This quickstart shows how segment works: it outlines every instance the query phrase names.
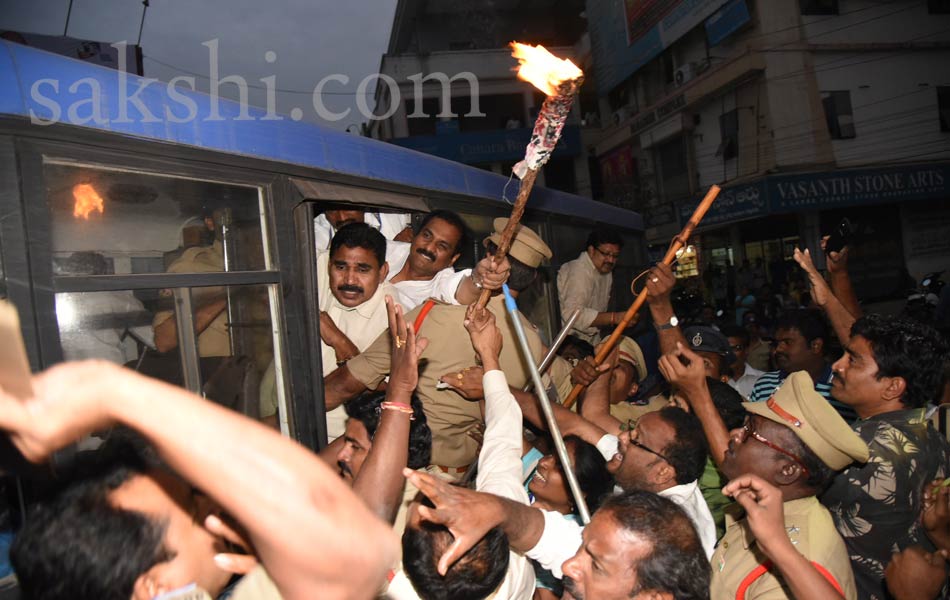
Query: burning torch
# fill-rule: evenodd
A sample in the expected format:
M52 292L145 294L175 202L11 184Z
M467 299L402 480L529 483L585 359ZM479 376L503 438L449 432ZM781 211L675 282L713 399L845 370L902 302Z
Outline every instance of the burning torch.
M494 258L496 262L505 257L515 236L529 196L541 167L547 162L555 148L572 105L574 97L584 80L584 73L569 60L556 58L542 46L534 46L513 42L511 46L513 50L512 54L519 62L518 77L532 84L547 96L540 110L526 151L525 158L514 166L513 171L521 180L520 188L507 225L504 230ZM478 301L478 306L482 308L486 305L491 295L490 290L483 290Z

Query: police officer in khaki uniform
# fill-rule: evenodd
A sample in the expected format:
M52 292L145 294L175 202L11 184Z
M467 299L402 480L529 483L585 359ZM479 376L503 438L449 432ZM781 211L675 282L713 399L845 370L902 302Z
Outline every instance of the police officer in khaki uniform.
M478 363L463 323L466 307L435 303L430 300L407 314L407 321L415 323L418 335L429 339L429 344L419 359L420 369L417 393L423 403L432 435L432 462L443 472L452 476L461 476L475 459L478 451L478 442L469 434L483 419L478 403L467 400L441 382L439 378L447 373L454 373L461 378L464 372ZM370 347L325 378L325 407L330 410L366 389L375 389L390 371L390 334L386 330ZM508 253L511 269L508 283L513 295L528 288L534 280L542 260L551 258L552 251L535 232L521 225ZM496 291L486 307L494 313L504 341L500 357L500 364L511 387L522 388L530 377L520 352L515 333L505 309L503 296ZM543 357L543 345L533 326L522 316L535 364ZM490 253L494 253L508 219L499 218L494 221L495 232L484 241Z
M731 440L721 466L724 473L732 480L749 475L760 477L764 487L781 492L785 532L794 548L834 587L848 600L856 598L856 589L847 550L835 527L830 514L815 498L838 472L854 461L866 462L870 456L866 445L821 395L815 392L813 382L806 371L792 373L767 402L742 404L749 414L744 426L731 432ZM763 544L775 547L774 540L758 541L745 515L740 512L726 515L726 532L712 556L711 596L713 600L738 598L773 599L793 598L787 579L779 572L782 565L775 565L762 549ZM732 494L729 484L724 491Z
M195 317L195 324L198 335L198 349L200 357L225 357L231 355L230 336L228 331L226 314L227 300L223 288L218 287L197 289L193 291L197 307ZM212 245L187 248L167 269L167 273L214 273L223 271L224 260L222 242L216 239ZM177 327L172 309L156 312L153 321L156 344L160 352L167 352L177 346ZM171 292L163 290L161 294L170 296Z

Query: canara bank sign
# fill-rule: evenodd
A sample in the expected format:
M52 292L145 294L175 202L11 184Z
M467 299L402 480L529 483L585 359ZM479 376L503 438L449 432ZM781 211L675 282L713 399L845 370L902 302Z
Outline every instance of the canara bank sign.
M848 206L889 203L899 201L950 199L950 163L902 166L873 169L849 170L781 175L773 175L746 183L723 187L723 191L704 219L705 226L732 222L772 214L824 209ZM698 202L697 200L679 206L681 222L687 220Z

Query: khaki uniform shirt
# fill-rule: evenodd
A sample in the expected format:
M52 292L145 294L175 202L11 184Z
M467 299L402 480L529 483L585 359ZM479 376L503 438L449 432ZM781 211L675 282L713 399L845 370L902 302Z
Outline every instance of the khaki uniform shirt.
M467 400L450 389L435 389L442 375L458 373L464 368L476 366L476 355L463 324L466 307L438 304L431 309L418 334L429 339L429 344L420 357L419 383L417 393L423 404L432 436L432 464L450 467L462 467L472 464L478 452L478 443L467 433L483 421L478 403ZM494 314L504 341L500 357L500 365L510 385L518 389L522 388L530 377L522 358L517 338L505 309L503 296L492 297L487 306ZM375 389L390 371L391 338L388 329L362 353L347 363L350 373L368 389ZM539 363L542 356L542 343L534 328L524 317L519 315L524 325L535 363ZM418 307L406 315L407 323L413 323L422 307Z
M230 597L231 600L282 600L282 596L274 583L268 575L263 566L258 566L247 575L238 583Z
M202 273L223 272L223 248L220 241L215 241L211 246L187 248L169 267L166 273ZM198 349L200 357L223 357L231 355L230 338L227 326L227 311L223 310L198 337ZM202 303L202 298L224 291L219 287L197 288L192 291L195 308ZM164 310L156 313L153 320L153 329L174 316L174 311Z
M822 506L815 496L784 502L784 514L787 534L797 550L811 562L820 566L831 575L843 591L846 600L853 600L857 597L855 584L848 553L843 541L836 531L829 511ZM735 520L728 511L726 517L726 533L720 541L711 559L712 575L710 590L710 600L732 600L743 581L760 565L768 560L758 547L746 519ZM774 568L753 581L746 590L745 599L793 599L792 593Z

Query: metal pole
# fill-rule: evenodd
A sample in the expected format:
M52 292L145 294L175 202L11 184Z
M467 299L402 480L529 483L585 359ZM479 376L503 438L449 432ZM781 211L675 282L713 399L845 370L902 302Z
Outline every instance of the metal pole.
M568 335L571 328L579 316L581 308L576 308L559 333L542 361L538 366L538 371L543 374L553 361L554 357ZM525 385L522 391L529 392L533 386L533 382L529 381Z
M562 470L567 480L581 519L586 526L590 521L590 514L577 480L561 434L556 422L549 399L541 381L541 374L535 366L523 326L518 315L517 305L508 288L506 283L503 287L506 307L513 325L523 354L529 367L530 374L535 386L536 392L558 455L562 466Z
M224 208L214 212L213 216L216 228L221 237L223 260L223 271L228 272L235 270L235 248L232 229L233 219L231 208ZM236 308L230 287L225 287L226 307L230 346L232 356L240 356L242 348L239 348L233 329L233 324L239 321Z

